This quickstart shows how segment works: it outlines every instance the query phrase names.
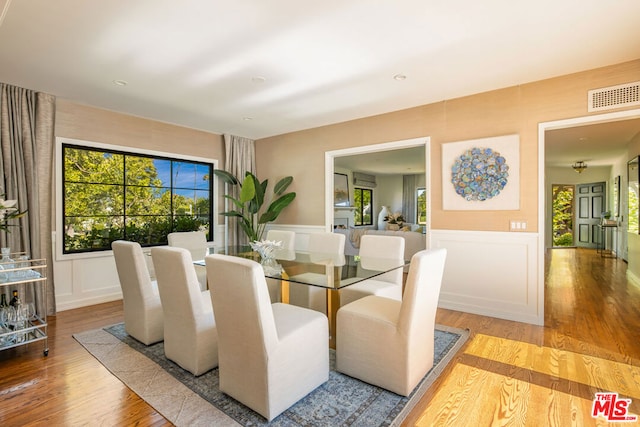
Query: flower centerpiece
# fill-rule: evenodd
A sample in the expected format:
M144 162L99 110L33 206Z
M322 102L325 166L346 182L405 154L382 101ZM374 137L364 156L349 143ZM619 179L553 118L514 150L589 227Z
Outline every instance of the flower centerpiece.
M277 241L264 240L260 241L254 241L250 243L250 245L254 251L258 252L259 255L263 258L273 258L273 252L277 249L282 248L282 241Z
M282 248L282 241L275 241L265 240L257 241L257 240L250 243L251 248L260 255L261 259L260 262L266 274L279 274L282 270L282 266L276 262L274 253L276 249Z
M402 226L406 220L405 220L403 216L400 212L395 212L397 213L390 214L386 216L385 215L384 222L385 220L388 224L392 224L397 225L402 228Z
M26 210L21 212L17 206L17 200L5 200L4 195L0 195L0 231L7 233L11 231L8 229L16 224L10 224L9 221L19 218L26 214ZM11 249L8 247L2 247L0 250L1 255L0 262L0 270L10 270L15 268L14 260L10 258ZM0 273L0 282L6 282L9 278L8 273Z
M9 220L16 219L21 217L26 214L26 210L21 212L17 206L17 200L5 200L4 195L0 195L0 230L2 231L9 232L9 227L14 226L13 224L9 224Z

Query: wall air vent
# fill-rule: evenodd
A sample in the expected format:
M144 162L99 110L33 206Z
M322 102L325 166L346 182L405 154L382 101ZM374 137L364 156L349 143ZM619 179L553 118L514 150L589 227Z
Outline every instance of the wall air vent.
M640 105L640 82L634 82L625 84L592 90L588 91L588 111L591 112L615 109L620 108Z

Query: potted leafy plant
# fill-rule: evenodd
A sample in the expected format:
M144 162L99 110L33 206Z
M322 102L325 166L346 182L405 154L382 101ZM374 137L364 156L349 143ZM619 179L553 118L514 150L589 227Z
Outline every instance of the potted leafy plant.
M237 218L240 225L250 241L260 241L265 230L266 224L275 220L282 211L286 207L297 197L295 192L284 193L294 179L290 176L283 178L277 182L273 190L273 199L265 210L263 209L269 179L260 182L254 174L247 172L242 182L232 174L223 170L215 169L214 174L228 184L234 186L238 185L240 189L238 199L230 195L224 196L233 203L235 209L220 213L221 215Z

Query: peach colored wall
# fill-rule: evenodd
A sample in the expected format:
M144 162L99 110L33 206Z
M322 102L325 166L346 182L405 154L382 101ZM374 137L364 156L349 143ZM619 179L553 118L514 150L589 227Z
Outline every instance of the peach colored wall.
M75 103L62 99L56 99L55 136L136 148L215 159L219 160L218 167L224 167L224 146L223 137L219 135L124 114ZM223 197L218 197L218 206L222 206ZM222 218L218 218L219 224ZM219 190L218 194L223 195Z
M640 75L640 59L630 62L450 100L390 113L258 140L256 146L258 176L262 179L269 178L275 180L286 175L294 176L292 187L298 194L292 206L284 211L277 222L284 224L324 225L324 153L328 151L426 136L431 137L432 229L508 231L510 219L515 218L529 222L528 231L536 232L538 223L538 123L591 115L587 111L587 90L636 81ZM442 211L441 146L444 143L517 133L520 137L520 211Z
M60 98L56 102L56 123L55 136L64 137L138 148L217 159L224 162L223 151L223 137L219 135L106 110L75 103Z

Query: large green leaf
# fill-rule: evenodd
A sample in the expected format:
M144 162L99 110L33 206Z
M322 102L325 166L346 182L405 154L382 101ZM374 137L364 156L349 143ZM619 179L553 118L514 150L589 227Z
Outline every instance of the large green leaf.
M235 217L244 218L242 214L240 212L236 211L228 211L220 213L220 215L230 217Z
M260 216L258 223L261 224L265 224L273 221L278 218L279 212L267 211Z
M254 180L251 176L246 176L243 182L239 198L240 202L244 204L251 201L255 197L256 191L255 187Z
M278 217L282 210L290 204L294 200L296 196L296 192L292 192L284 195L273 201L270 205L267 210L264 214L260 216L259 223L265 223L273 221Z
M248 210L251 214L257 214L260 210L264 202L265 187L254 175L249 172L247 172L245 180L252 179L255 191L254 197L249 201Z
M238 209L242 210L244 207L244 205L238 200L232 196L230 195L224 195L224 199L225 198L231 201Z
M281 195L289 186L292 182L294 177L290 176L286 176L288 177L283 178L275 185L274 189L274 193L277 195Z
M214 175L221 179L226 183L231 185L235 185L239 184L239 182L235 176L228 172L220 169L214 169Z
M294 200L296 196L296 192L291 192L283 195L271 203L267 211L274 211L279 213Z
M266 194L266 190L268 185L268 179L264 180L261 184L258 180L257 177L255 181L256 185L256 202L261 208L264 203L264 199Z

